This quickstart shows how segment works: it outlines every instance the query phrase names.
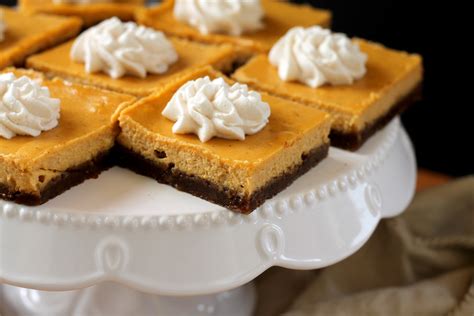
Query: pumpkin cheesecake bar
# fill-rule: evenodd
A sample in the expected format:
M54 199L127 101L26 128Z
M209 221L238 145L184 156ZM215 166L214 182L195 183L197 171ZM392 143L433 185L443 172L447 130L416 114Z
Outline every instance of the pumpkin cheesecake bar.
M181 116L183 109L163 115L169 110L169 104L181 104L195 85L204 84L196 90L207 95L212 94L211 84L232 83L210 68L203 69L183 78L151 96L140 100L121 114L120 119L121 132L118 138L118 163L122 166L166 184L235 211L247 214L284 189L300 176L314 166L327 155L329 144L330 116L324 112L263 93L257 98L254 92L248 92L256 102L242 103L243 107L234 111L229 108L230 104L225 102L224 113L215 114L213 119L214 125L201 115L210 115L207 101L199 97L193 100L198 103L192 112L199 117L195 122L189 117L180 117L176 123L169 119L169 114ZM244 120L257 121L257 117L263 119L264 124L251 128L250 134L245 136L237 126ZM243 89L242 97L246 95L246 87L233 85L230 89L236 94L236 89ZM188 133L205 120L196 136ZM209 131L223 134L213 138L208 135ZM251 114L256 106L261 106L260 112ZM222 97L218 93L215 98L209 97L212 102ZM226 126L227 118L232 121ZM269 118L267 110L271 111ZM236 118L236 112L241 116Z
M60 43L76 35L80 31L82 23L80 19L45 15L40 14L36 15L27 14L2 6L0 6L0 43L0 69L13 65L22 65L28 56Z
M324 67L312 77L313 65L310 61L302 72L300 80L306 80L307 84L298 81L297 72L288 71L288 63L282 70L284 76L293 77L288 80L283 80L277 67L273 64L268 56L263 54L256 56L234 73L233 78L238 81L249 85L255 89L325 111L333 116L333 122L330 137L332 145L346 149L356 150L372 135L419 97L421 89L422 73L422 58L418 55L389 49L379 44L360 39L353 39L352 43L359 46L362 59L366 59L365 71L361 66L362 71L352 69L358 77L354 79L346 78L342 75L334 80L348 80L344 83L319 85L316 81L325 76L334 76L336 67L325 72ZM286 57L282 55L275 54L274 58L283 61ZM289 60L298 60L292 56ZM312 88L311 84L319 86Z
M136 99L131 96L66 82L59 79L47 80L42 74L31 71L9 68L0 73L0 95L7 94L11 97L0 98L0 198L28 205L39 205L89 178L96 178L101 171L110 166L109 153L114 144L118 131L118 115L121 110L132 103ZM16 96L16 101L12 103L11 96ZM21 96L26 91L27 95Z
M234 12L230 13L228 18L224 12L220 12L221 21L216 21L217 29L204 32L187 22L177 18L175 5L180 2L185 14L193 14L193 10L206 2L196 4L187 0L164 0L161 4L150 8L143 8L136 11L136 18L137 22L162 31L168 34L189 39L195 41L218 44L227 43L256 52L267 52L278 39L282 36L292 27L296 25L308 26L317 25L329 27L331 23L331 11L317 9L310 6L293 4L286 1L264 0L239 1L238 5L242 7L249 6L239 19L248 21L257 11L261 11L261 21L259 27L254 30L243 30L243 34L237 34L233 26L225 27L230 24L228 20L237 19ZM222 9L223 5L217 1L209 1L205 6L200 8L201 12L195 12L196 16L188 16L190 22L203 19L205 24L211 24L216 17L216 9ZM252 3L259 4L256 8Z
M108 1L94 0L90 1L72 0L18 0L20 10L27 13L43 13L67 16L74 16L82 19L85 26L90 26L108 18L115 16L123 20L132 20L134 17L134 11L144 5L145 1L143 0L128 0Z
M225 70L231 67L235 60L241 59L241 55L235 52L230 45L225 45L217 46L198 43L176 38L169 39L177 54L177 58L176 62L170 65L167 71L161 74L149 74L144 78L128 75L123 76L119 78L112 78L107 74L102 72L88 73L85 69L83 63L77 62L71 59L70 54L74 41L70 41L57 47L36 55L30 57L27 61L27 66L44 73L49 77L59 76L70 81L96 86L100 88L133 95L140 97L147 96L153 92L162 88L168 83L173 81L188 72L205 65L211 65L219 69Z

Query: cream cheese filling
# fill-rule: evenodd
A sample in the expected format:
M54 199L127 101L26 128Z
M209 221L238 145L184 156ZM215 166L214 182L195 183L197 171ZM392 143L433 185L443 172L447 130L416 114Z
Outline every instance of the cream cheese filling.
M0 183L7 187L13 192L21 192L39 195L41 191L51 180L65 172L69 169L73 168L92 160L99 154L106 153L113 147L117 129L115 126L106 126L84 137L51 149L38 157L24 157L12 158L12 155L0 155Z
M286 147L278 150L268 158L257 161L251 161L223 159L212 153L198 150L192 145L162 136L148 130L128 116L121 116L121 123L122 130L118 138L118 142L125 147L158 164L174 164L174 168L186 174L196 176L238 193L243 196L248 196L268 183L274 178L302 163L302 155L329 142L327 135L330 127L329 119L324 125L320 125L296 139ZM158 158L155 152L156 150L166 153L166 158Z

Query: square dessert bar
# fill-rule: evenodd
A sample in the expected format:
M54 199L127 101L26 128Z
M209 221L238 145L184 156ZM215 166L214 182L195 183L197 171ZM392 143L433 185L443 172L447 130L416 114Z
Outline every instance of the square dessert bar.
M82 24L81 19L44 15L34 15L22 13L4 6L0 6L0 10L3 14L3 18L6 25L5 37L3 41L0 41L0 69L13 65L22 65L26 57L39 51L48 48L64 41L76 35L80 31Z
M90 26L108 18L116 16L122 20L133 20L134 16L134 11L145 4L145 0L131 0L109 1L102 1L102 3L72 3L73 1L38 0L19 0L18 2L20 10L27 13L43 13L67 16L75 16L82 19L85 26Z
M42 86L48 87L52 97L60 99L60 117L58 126L35 137L29 136L17 136L10 139L0 137L0 198L28 205L38 205L43 203L89 178L97 177L100 172L109 166L108 153L114 145L115 139L118 133L118 115L120 111L134 101L135 97L85 86L67 83L58 79L48 80L44 79L42 75L29 70L7 69L3 72L13 72L17 77L24 76L41 81Z
M118 138L119 164L140 174L154 178L159 182L171 185L178 189L241 213L249 213L288 186L297 178L313 167L327 155L329 144L330 116L321 111L263 93L262 100L268 103L271 109L269 123L261 131L242 140L231 140L215 138L203 143L193 134L174 134L172 130L173 122L164 117L161 113L176 91L188 81L207 76L212 79L221 76L209 68L204 68L168 86L160 92L139 101L120 115L121 132Z
M174 0L165 0L160 5L150 8L144 8L136 11L136 20L140 23L159 30L171 35L187 38L196 41L211 43L230 43L240 47L249 49L253 51L262 52L269 51L273 44L291 28L297 25L302 26L306 26L319 25L325 27L329 27L331 23L331 12L326 10L316 9L308 5L299 5L290 3L285 1L269 0L261 0L264 13L264 27L256 32L246 33L241 36L233 36L221 34L202 34L196 29L186 24L175 19L173 12Z
M246 83L256 89L326 111L332 115L334 120L330 136L331 145L354 150L359 148L368 138L385 125L411 103L420 95L422 76L422 61L421 56L393 50L386 48L381 45L356 38L355 42L360 46L361 51L368 55L366 75L349 85L325 85L315 89L298 82L286 82L280 79L276 68L269 61L267 55L260 55L255 57L234 73L233 78L240 82Z
M100 72L89 74L84 68L84 64L72 61L70 57L70 51L74 41L70 41L57 47L36 55L30 57L27 61L28 66L44 73L49 77L58 76L73 82L77 82L92 85L101 88L142 97L147 96L153 92L162 88L168 83L173 81L188 72L205 65L211 65L219 69L225 70L231 67L235 60L241 57L230 45L222 45L218 46L201 44L181 39L173 38L169 38L174 47L179 57L177 62L171 65L167 72L160 74L148 74L146 78L140 78L132 76L125 76L121 78L115 79L104 73Z

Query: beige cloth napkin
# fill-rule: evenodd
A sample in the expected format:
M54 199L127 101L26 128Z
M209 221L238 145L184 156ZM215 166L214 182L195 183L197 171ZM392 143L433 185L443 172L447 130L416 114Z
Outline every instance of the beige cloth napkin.
M304 291L284 315L290 316L349 315L447 315L455 316L474 315L474 177L469 177L418 194L409 208L401 216L382 221L374 234L365 246L354 255L337 264L319 271Z

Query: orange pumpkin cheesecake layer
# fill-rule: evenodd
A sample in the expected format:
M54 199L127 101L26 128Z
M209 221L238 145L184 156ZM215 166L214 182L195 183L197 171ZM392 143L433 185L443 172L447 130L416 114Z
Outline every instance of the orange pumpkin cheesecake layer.
M93 3L85 4L63 3L57 3L53 0L19 0L19 7L21 11L29 13L44 13L67 16L74 16L82 19L85 26L91 26L101 21L115 16L124 21L133 20L135 10L143 6L145 2L144 0L127 0L111 1L107 3Z
M33 56L28 59L27 64L28 66L44 73L49 77L58 76L71 81L95 86L101 88L142 97L150 94L161 89L167 84L176 80L187 73L195 71L196 69L205 65L212 65L219 69L227 69L232 66L233 62L240 57L230 45L224 45L218 46L201 44L175 38L169 38L179 56L177 62L171 65L166 73L158 75L148 74L146 78L140 78L132 76L126 76L116 79L111 78L107 74L100 72L89 74L84 68L84 64L72 61L70 57L70 51L74 41L71 41L55 48Z
M0 138L0 198L7 199L26 204L40 204L88 178L96 177L105 166L105 158L113 146L118 132L118 115L121 110L130 105L134 101L135 97L81 85L66 83L59 79L47 80L40 74L29 70L7 69L3 72L13 72L18 77L25 75L30 78L40 80L42 85L49 88L51 97L60 99L60 117L58 126L35 137L27 136L17 136L11 139Z
M137 22L162 31L171 35L187 38L196 41L219 44L224 43L229 43L237 46L243 48L258 52L268 52L275 42L291 28L295 26L307 26L319 25L325 27L329 27L331 23L331 13L328 11L314 8L308 5L297 5L285 1L271 0L262 0L262 4L265 14L263 22L264 28L255 32L246 33L241 36L233 36L221 34L202 34L196 29L186 24L175 19L173 14L174 0L165 0L160 5L150 8L144 8L136 11L136 17Z
M4 40L0 42L0 69L13 65L21 65L28 56L55 45L64 41L76 35L80 30L82 24L80 19L43 15L36 15L26 14L0 5L0 11L2 11L4 21L7 27Z
M357 149L371 135L402 110L417 92L421 84L422 78L422 61L421 56L393 50L386 48L381 45L356 38L355 42L360 46L361 51L368 55L366 76L349 85L325 85L315 89L298 82L286 82L280 79L276 67L270 64L267 55L260 55L253 58L245 65L237 70L233 76L237 81L248 84L256 89L331 113L333 119L331 143L347 149Z
M270 105L271 113L268 125L258 133L246 137L244 141L214 138L203 144L195 134L174 134L172 130L173 122L164 117L161 113L173 95L183 83L206 75L214 78L219 75L212 71L204 69L201 73L196 73L168 86L162 91L140 101L123 112L120 117L121 132L118 138L122 153L121 165L195 195L239 212L248 213L285 188L327 155L330 120L329 115L318 110L263 93L261 98Z

